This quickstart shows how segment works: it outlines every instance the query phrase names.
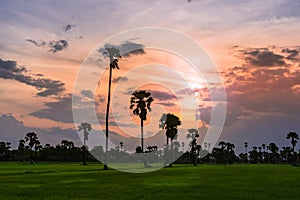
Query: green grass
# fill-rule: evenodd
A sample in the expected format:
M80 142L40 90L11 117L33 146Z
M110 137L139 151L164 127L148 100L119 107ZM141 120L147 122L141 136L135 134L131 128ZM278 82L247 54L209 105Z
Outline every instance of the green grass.
M83 166L78 163L72 164L39 164L32 165L25 163L0 163L0 199L99 199L103 200L108 199L147 199L151 200L164 199L245 199L253 200L262 199L287 199L291 200L300 198L300 168L294 168L288 165L202 165L195 167L188 165L176 165L172 168L166 168L151 173L133 174L121 172L111 169L103 172L101 164L90 164Z

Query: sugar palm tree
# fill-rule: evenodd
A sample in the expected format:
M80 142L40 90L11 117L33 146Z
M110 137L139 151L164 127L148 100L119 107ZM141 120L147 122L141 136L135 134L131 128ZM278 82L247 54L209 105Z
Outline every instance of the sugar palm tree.
M111 90L112 74L112 70L115 69L119 69L118 63L118 59L121 58L120 50L114 47L106 47L102 53L104 56L108 57L110 62L109 69L109 74L108 93L107 99L106 118L106 138L105 155L104 170L108 170L108 140L109 124L108 119L109 121L109 110L110 106Z
M24 138L27 143L28 141L28 145L30 153L30 161L31 165L33 162L33 158L32 151L34 148L35 150L37 146L40 145L40 141L38 139L38 135L37 137L36 133L32 132L30 132L26 134L25 138Z
M167 114L163 114L160 119L159 124L159 128L166 129L167 145L167 149L168 147L169 141L169 137L171 141L171 154L173 149L172 147L173 141L175 138L176 140L177 134L178 132L177 127L181 125L181 122L178 116L177 116L173 114L169 113ZM172 167L172 163L170 163L169 167ZM170 155L173 157L173 154ZM173 158L172 159L173 161Z
M287 139L291 139L292 149L294 153L295 151L295 147L297 143L297 140L299 140L299 135L295 132L289 132L286 138Z
M231 163L231 165L234 161L235 157L234 148L235 150L235 145L229 142L226 142L225 147L226 145L226 151L227 163Z
M83 129L84 137L84 154L83 165L86 165L86 142L88 139L89 131L93 130L92 129L92 128L91 124L90 124L86 122L82 123L78 126L78 131L82 131Z
M153 98L151 97L151 93L144 90L140 90L132 93L132 96L130 100L130 109L134 110L133 111L133 114L139 116L140 120L141 130L141 144L142 152L144 152L143 128L143 124L145 120L146 122L148 110L150 113L151 111L151 103L153 102Z
M173 114L169 113L167 114L163 114L160 119L159 124L159 128L166 129L167 145L169 144L169 140L170 138L171 142L176 138L178 130L177 131L177 127L181 125L181 122L177 116Z
M297 140L299 140L299 135L295 132L289 132L286 138L287 139L291 139L292 148L293 154L292 163L294 167L296 164L296 158L295 147L297 143Z

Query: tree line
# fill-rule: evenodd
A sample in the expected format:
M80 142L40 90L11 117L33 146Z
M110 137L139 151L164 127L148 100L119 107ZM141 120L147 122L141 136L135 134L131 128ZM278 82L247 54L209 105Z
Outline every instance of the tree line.
M11 149L11 143L2 141L0 144L0 161L13 161L28 162L32 163L37 162L84 162L96 162L104 160L107 155L109 162L130 162L143 161L140 155L147 159L148 164L162 162L172 165L172 163L189 164L195 165L204 163L217 164L252 163L253 164L278 164L289 163L296 167L299 163L300 159L300 151L296 152L295 148L300 136L295 132L288 132L286 139L290 140L292 146L283 146L281 149L273 142L259 146L253 146L251 150L248 150L249 147L247 142L244 142L245 152L236 155L235 150L235 145L229 142L220 141L217 146L211 150L207 149L207 145L203 148L197 143L198 133L197 129L188 129L187 138L190 138L189 149L184 151L184 142L172 141L172 151L166 145L162 150L155 146L148 146L143 153L139 145L133 154L123 149L123 141L117 146L109 150L106 154L102 146L96 146L88 152L86 146L76 147L72 141L62 140L60 144L53 146L49 144L42 145L40 142L36 133L32 132L27 133L25 137L19 140L18 149ZM92 130L88 123L83 123L78 127L83 129L85 135L84 139L88 139L88 130ZM169 153L173 153L173 157L165 156ZM166 157L171 158L178 158L173 160L166 160ZM86 126L81 126L85 124Z

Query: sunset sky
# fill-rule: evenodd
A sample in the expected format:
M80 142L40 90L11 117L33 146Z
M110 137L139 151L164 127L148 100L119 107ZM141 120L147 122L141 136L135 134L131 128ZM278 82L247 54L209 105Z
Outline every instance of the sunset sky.
M111 125L112 134L116 141L123 140L135 145L133 141L129 141L128 136L138 137L140 132L138 120L131 116L128 108L130 95L135 89L145 89L151 92L154 99L153 108L145 127L145 133L155 138L151 142L156 141L155 136L158 131L158 120L163 112L173 112L183 118L180 133L185 138L186 129L198 127L203 139L206 131L210 124L210 110L226 103L227 108L225 124L219 140L229 141L235 144L237 151L243 151L243 143L247 141L252 146L276 142L279 146L288 145L289 141L285 139L288 132L293 131L300 133L300 36L300 2L279 0L261 1L256 0L250 1L196 1L172 0L156 1L104 1L94 0L74 2L70 0L56 1L47 0L41 1L34 0L30 1L12 0L1 1L0 13L0 141L10 141L15 148L18 140L24 137L26 132L35 131L43 143L57 144L63 139L73 140L80 144L73 120L72 109L72 93L76 112L81 112L79 105L89 109L95 96L98 122L89 121L96 127L90 138L97 134L101 137L104 119L107 88L107 61L98 50L103 42L114 35L136 28L151 27L165 28L182 34L191 39L203 49L217 67L226 91L226 100L211 101L205 81L194 70L190 64L178 56L163 50L146 48L146 41L138 37L122 40L114 44L125 51L138 46L140 50L124 56L119 62L120 70L114 70ZM92 84L99 85L94 92L87 86L73 92L79 67L95 80ZM186 42L169 45L185 48ZM220 85L216 84L213 92L218 93ZM191 57L199 55L189 51ZM170 38L158 38L163 42ZM150 81L147 85L140 81ZM99 76L101 69L105 73ZM86 78L87 85L91 79Z

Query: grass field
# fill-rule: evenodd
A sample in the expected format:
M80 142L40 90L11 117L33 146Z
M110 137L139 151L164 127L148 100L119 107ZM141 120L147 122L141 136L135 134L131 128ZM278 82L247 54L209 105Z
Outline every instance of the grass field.
M294 168L288 165L200 165L196 167L188 165L174 165L173 168L166 168L154 172L141 174L133 174L121 172L112 169L108 171L103 171L101 164L90 164L83 166L78 163L72 164L39 164L32 165L25 163L0 163L0 199L102 199L147 199L151 200L162 199L244 199L254 200L261 199L300 199L300 168Z

